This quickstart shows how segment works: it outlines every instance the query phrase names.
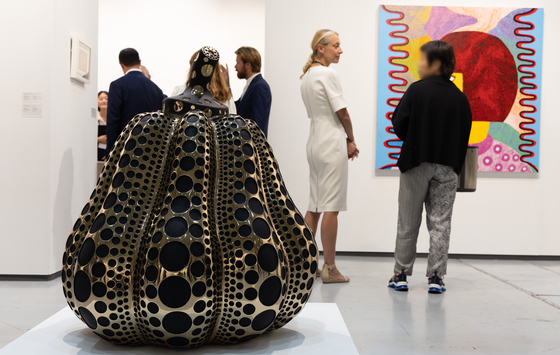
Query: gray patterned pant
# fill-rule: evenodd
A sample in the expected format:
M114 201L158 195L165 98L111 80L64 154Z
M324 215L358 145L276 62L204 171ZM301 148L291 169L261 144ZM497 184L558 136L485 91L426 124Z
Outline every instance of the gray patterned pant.
M416 245L423 212L423 206L425 203L427 225L430 237L430 243L427 272L428 277L432 276L435 272L442 277L446 274L453 205L455 199L457 184L457 175L451 167L430 163L422 163L422 164L400 175L398 226L395 255L396 261L394 271L396 275L404 271L405 275L412 275L413 267L416 256Z

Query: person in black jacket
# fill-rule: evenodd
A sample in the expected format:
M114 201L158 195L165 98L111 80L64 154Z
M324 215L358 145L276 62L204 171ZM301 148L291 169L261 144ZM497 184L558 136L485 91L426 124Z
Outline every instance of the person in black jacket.
M109 154L119 135L134 116L140 113L156 111L162 109L162 102L165 96L160 88L148 78L143 73L140 68L141 63L138 52L132 48L125 48L119 54L119 62L125 75L110 84L107 113L107 126L106 130L107 136L106 158L109 158Z
M446 42L437 40L426 43L421 48L421 58L418 64L418 70L421 80L410 85L393 113L392 120L395 134L403 141L400 157L397 164L401 173L400 177L398 227L395 254L394 275L389 282L389 287L404 291L408 289L407 276L412 274L416 253L416 246L424 204L426 209L427 226L430 234L430 244L427 273L430 293L440 293L446 290L442 278L446 274L452 213L457 186L457 177L464 164L472 122L472 115L467 97L451 80L455 67L455 59L453 47Z
M270 87L260 72L261 70L261 58L260 54L255 48L249 47L241 47L235 52L236 56L236 64L235 68L238 79L246 79L246 84L240 97L235 103L237 114L245 118L253 119L267 138L270 112L271 108L272 96ZM230 86L229 75L229 70L227 66L221 66L221 70L228 87Z

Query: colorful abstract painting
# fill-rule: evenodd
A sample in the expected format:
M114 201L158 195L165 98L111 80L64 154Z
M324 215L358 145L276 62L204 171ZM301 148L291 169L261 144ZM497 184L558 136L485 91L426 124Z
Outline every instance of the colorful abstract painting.
M469 144L479 147L479 171L504 172L539 172L539 142L543 16L543 9L531 8L451 7L434 6L402 6L386 5L380 7L379 38L376 169L395 169L402 143L395 135L390 119L397 104L409 85L419 79L416 65L422 44L432 40L445 40L454 46L457 64L452 80L468 97L473 115L473 124Z

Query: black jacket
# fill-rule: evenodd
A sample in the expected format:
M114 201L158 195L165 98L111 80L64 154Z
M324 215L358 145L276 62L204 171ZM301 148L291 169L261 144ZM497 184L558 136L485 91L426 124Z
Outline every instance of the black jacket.
M470 106L466 95L462 92L449 80L441 76L435 76L411 84L400 101L392 116L392 120L395 133L404 142L397 165L403 173L425 162L439 164L453 167L456 173L460 172L464 163L472 122L472 116Z
M254 77L242 98L235 102L238 115L254 120L262 131L267 136L272 97L270 88L268 84L264 79L260 73L255 77Z
M162 102L165 96L159 87L149 79L141 71L131 71L120 78L112 82L109 90L107 116L107 140L106 157L108 158L111 150L117 138L132 118L139 113L156 111L162 109Z

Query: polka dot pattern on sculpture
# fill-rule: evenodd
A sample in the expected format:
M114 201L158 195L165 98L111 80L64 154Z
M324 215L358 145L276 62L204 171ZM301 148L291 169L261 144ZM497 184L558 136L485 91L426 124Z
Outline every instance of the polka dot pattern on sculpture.
M137 321L139 313L136 309L139 303L133 272L136 264L147 255L134 253L142 242L144 225L148 222L164 174L163 169L166 161L167 151L160 148L170 144L175 123L159 113L138 114L123 131L116 142L87 205L79 219L79 227L69 236L62 271L64 283L64 292L71 308L91 328L112 342L138 345L146 342L141 332L142 325ZM74 275L74 262L78 261L76 270ZM74 261L69 262L70 256Z
M148 344L178 347L196 347L210 342L225 344L248 340L268 330L281 327L299 313L309 298L317 268L318 253L312 234L288 194L271 149L260 130L253 121L231 115L208 118L206 114L196 110L179 117L157 112L137 115L121 133L90 197L66 242L62 274L64 293L73 312L102 338L116 343L133 345Z

